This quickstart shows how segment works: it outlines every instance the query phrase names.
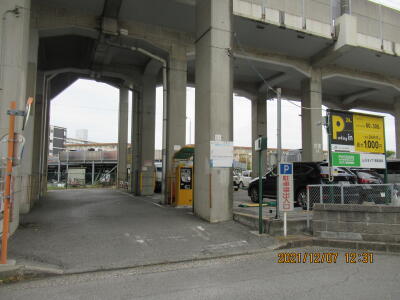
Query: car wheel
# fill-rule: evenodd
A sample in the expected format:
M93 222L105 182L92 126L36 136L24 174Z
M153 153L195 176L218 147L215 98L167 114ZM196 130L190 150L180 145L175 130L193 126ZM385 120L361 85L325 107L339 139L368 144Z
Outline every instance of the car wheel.
M240 181L239 185L239 189L243 189L244 186L242 181L241 183Z
M257 188L253 187L252 189L251 187L250 193L250 197L252 202L257 203L259 202L258 196L258 192Z
M303 208L303 210L307 210L307 192L305 188L301 188L297 193L296 197L296 201L298 205L299 206Z

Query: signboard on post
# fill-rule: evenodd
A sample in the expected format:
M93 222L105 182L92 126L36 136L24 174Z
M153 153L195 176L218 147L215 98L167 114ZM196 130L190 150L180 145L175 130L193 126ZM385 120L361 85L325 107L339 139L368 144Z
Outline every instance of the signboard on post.
M347 112L332 110L328 110L330 134L331 138L330 142L331 160L332 166L340 167L369 168L386 169L385 141L384 118L380 116L370 115L352 112Z
M210 155L211 167L218 168L231 168L233 165L233 142L231 141L211 141L210 144Z
M278 172L279 176L278 183L279 210L282 212L293 211L294 209L294 193L293 188L294 190L293 183L293 163L280 163Z

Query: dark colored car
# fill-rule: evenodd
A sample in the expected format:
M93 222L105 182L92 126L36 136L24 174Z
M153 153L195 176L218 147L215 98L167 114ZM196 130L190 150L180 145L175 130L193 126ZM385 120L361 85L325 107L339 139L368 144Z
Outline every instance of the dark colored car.
M307 185L328 183L328 175L321 170L326 168L326 162L294 162L293 165L294 176L293 174L294 196L295 205L306 207L307 192L306 189ZM276 172L276 168L266 174L263 178L263 198L277 198L277 182L278 176ZM333 176L333 183L356 183L356 176L343 168L338 168L340 171L337 176ZM258 178L255 178L249 183L248 194L253 202L258 202Z
M376 171L368 169L353 169L353 168L349 170L354 173L357 177L357 182L360 184L383 184L383 180L379 174Z

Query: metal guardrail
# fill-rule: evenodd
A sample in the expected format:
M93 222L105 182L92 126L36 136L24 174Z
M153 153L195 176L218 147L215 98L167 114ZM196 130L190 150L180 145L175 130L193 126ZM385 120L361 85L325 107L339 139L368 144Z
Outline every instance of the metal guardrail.
M371 205L385 205L400 206L400 185L394 184L326 184L324 185L307 185L307 192L306 207L307 211L307 227L310 228L310 213L315 203L326 204L362 204L367 203Z

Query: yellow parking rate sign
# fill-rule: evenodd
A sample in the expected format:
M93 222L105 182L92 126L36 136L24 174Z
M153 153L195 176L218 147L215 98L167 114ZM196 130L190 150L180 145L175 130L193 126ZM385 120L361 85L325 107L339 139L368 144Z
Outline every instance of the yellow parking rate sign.
M355 152L376 153L385 154L385 143L384 124L384 120L382 117L378 117L359 114L353 114L353 120L355 144Z

